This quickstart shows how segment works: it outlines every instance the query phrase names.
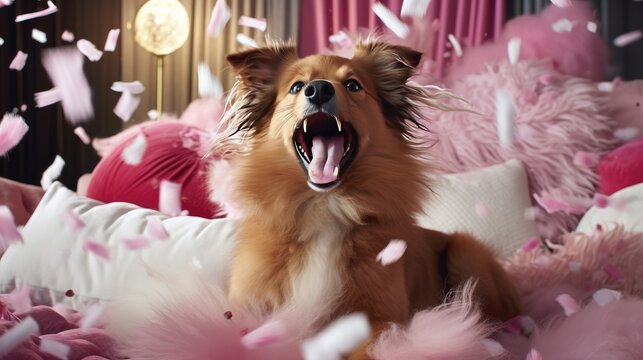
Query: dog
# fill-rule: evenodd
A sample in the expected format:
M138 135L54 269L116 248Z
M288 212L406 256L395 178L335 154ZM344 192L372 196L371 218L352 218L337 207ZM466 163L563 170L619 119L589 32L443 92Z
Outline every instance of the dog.
M232 303L258 308L266 314L293 304L303 305L322 313L315 325L321 326L342 315L354 312L367 313L371 327L371 339L350 353L349 359L369 359L368 344L392 323L404 324L418 311L440 304L448 292L473 278L476 282L474 295L484 313L491 319L506 320L519 314L521 309L516 290L490 250L467 234L445 234L416 226L414 218L422 209L421 202L430 190L425 163L413 131L426 128L421 112L423 106L441 107L438 95L408 81L420 62L422 54L409 48L375 40L358 42L352 59L329 55L314 55L299 59L294 45L276 43L226 56L237 77L230 99L227 123L242 145L233 159L232 188L237 206L242 210L229 284L229 298ZM408 248L400 260L386 267L376 261L377 254L393 239L403 239Z

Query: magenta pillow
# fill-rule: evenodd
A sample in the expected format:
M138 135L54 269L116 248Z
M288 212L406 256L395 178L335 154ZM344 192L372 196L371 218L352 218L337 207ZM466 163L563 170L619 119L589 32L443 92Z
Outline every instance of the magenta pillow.
M611 152L603 158L597 169L600 179L599 191L606 195L610 195L617 191L632 185L643 183L643 138L625 144Z

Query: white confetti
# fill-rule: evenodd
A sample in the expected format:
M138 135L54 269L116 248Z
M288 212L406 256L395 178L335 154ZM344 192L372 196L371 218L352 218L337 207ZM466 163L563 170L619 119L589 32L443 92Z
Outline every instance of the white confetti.
M31 30L33 31L32 32L31 35L34 40L38 42L43 44L47 42L47 37L46 33L35 28Z
M518 61L520 56L521 40L521 39L517 37L514 37L509 40L507 47L508 53L508 57L511 64L516 64Z
M159 211L164 214L170 216L177 216L182 214L181 207L181 184L173 182L166 180L162 180L160 185L159 198Z
M9 69L15 70L17 71L21 71L24 67L28 58L28 54L25 53L19 50L10 64Z
M40 183L42 188L46 191L60 175L65 165L65 161L63 159L60 155L56 155L56 156L52 164L43 172Z
M572 5L572 1L570 0L551 0L552 4L553 4L558 7L563 8L569 7Z
M496 91L496 114L497 128L499 141L501 146L506 148L513 141L515 134L515 128L514 119L516 113L512 96L507 92L500 89Z
M460 44L453 34L449 34L448 37L448 39L452 46L456 54L456 56L461 57L463 54L462 49Z
M97 49L94 44L89 41L85 39L82 39L77 42L77 47L80 52L87 57L90 61L95 62L101 59L103 52Z
M619 128L614 131L614 136L619 139L626 142L634 139L638 137L640 132L640 130L636 128L632 127L627 127L623 128Z
M367 316L361 313L355 313L338 319L329 325L314 337L306 340L301 344L303 358L306 360L337 360L347 355L370 336L370 328Z
M199 97L206 97L210 96L216 98L223 98L223 87L221 83L218 78L213 75L209 67L206 63L202 62L198 64L197 72L198 78L198 91Z
M613 40L613 44L617 47L624 47L633 43L639 40L643 37L643 32L640 30L635 30L637 31L632 31L618 36Z
M152 120L156 120L157 119L159 115L157 110L156 109L152 109L148 111L147 114L148 119Z
M603 288L596 291L592 296L592 297L597 304L601 306L604 306L614 301L621 300L622 296L621 292L609 289Z
M138 165L141 161L144 155L146 149L147 143L146 139L144 134L140 134L125 148L124 148L121 154L121 157L126 164L131 165Z
M348 45L352 43L352 42L350 38L346 32L342 31L340 31L335 34L329 36L329 42L336 45L343 47L347 47Z
M74 130L74 132L84 144L88 145L91 141L90 137L89 136L84 129L85 128L80 127L76 127Z
M74 34L71 32L67 30L65 30L61 35L61 39L68 42L73 42L75 38Z
M552 29L556 32L560 33L565 32L571 32L574 26L574 22L573 24L569 19L565 18L559 20L552 24Z
M236 34L236 38L237 42L247 47L253 48L257 48L258 46L255 40L242 33Z
M598 29L598 25L594 22L590 21L588 21L586 26L588 31L594 33L596 33Z
M208 34L213 37L219 35L227 23L231 16L231 11L227 4L225 0L217 0L217 1L212 11L207 31Z
M113 52L116 48L120 31L120 29L111 29L108 34L103 50L107 52Z
M40 351L51 355L59 359L67 360L71 349L68 345L65 344L58 341L47 339L40 339Z
M611 81L605 81L603 82L599 82L597 86L598 90L605 92L612 92L614 88L614 83Z
M48 1L47 4L48 4L48 8L43 10L31 13L26 14L18 15L15 20L16 23L29 20L40 17L46 16L54 13L58 11L57 7L55 5L52 1Z
M3 357L9 353L28 339L33 336L37 336L39 332L39 324L30 316L23 319L0 336L0 357Z
M398 18L385 6L379 2L377 2L372 5L372 11L377 15L387 28L389 28L394 34L400 38L405 39L408 35L410 31L407 25L405 24Z
M401 17L416 17L420 18L424 17L428 8L430 4L431 0L404 0L402 4L401 11Z
M138 107L141 101L140 97L134 95L128 91L124 91L121 96L113 111L121 120L125 122L129 121Z
M126 82L121 81L117 82L114 82L111 87L111 90L122 93L127 91L133 94L139 94L145 91L145 87L141 82L137 80L138 81Z
M261 19L245 16L241 16L239 19L238 24L241 26L245 26L257 29L261 31L265 31L267 27L267 24L266 19L261 18Z
M399 260L403 255L407 248L407 243L403 240L391 240L385 248L377 255L376 260L385 266L393 263Z

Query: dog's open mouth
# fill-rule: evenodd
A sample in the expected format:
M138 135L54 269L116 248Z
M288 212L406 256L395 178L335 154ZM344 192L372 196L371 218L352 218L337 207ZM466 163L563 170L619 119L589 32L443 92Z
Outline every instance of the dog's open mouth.
M338 117L322 112L318 112L303 119L296 128L293 135L293 143L300 162L308 174L308 183L314 190L327 191L338 185L340 178L350 164L356 153L358 136L349 122L345 121Z

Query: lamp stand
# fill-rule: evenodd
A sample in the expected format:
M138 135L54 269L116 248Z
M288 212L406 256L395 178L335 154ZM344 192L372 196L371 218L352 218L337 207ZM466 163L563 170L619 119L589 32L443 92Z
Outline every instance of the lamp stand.
M163 78L164 60L164 56L160 55L161 56L157 56L157 70L156 74L157 78L156 84L157 82L156 97L157 113L159 117L162 113L163 105Z

